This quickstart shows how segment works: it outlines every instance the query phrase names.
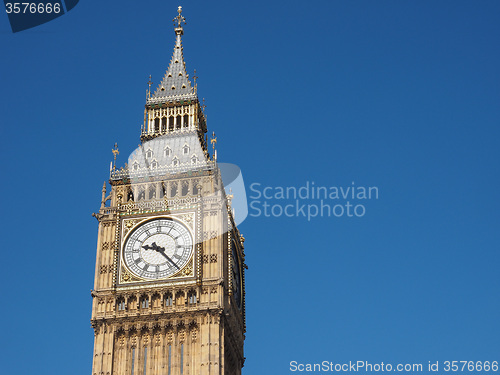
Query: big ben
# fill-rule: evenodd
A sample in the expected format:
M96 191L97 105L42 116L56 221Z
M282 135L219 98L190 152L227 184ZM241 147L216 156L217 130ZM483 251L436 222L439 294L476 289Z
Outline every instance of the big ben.
M100 211L94 215L99 223L91 325L94 329L93 375L239 375L244 363L243 345L245 334L245 274L244 239L236 226L230 198L225 192L215 152L210 152L209 142L215 143L216 138L208 139L204 107L198 99L196 77L191 81L184 62L182 40L185 20L180 6L174 19L175 43L172 58L164 77L155 90L148 90L140 136L141 143L121 167L113 163L108 186L104 183ZM119 151L114 148L115 158Z

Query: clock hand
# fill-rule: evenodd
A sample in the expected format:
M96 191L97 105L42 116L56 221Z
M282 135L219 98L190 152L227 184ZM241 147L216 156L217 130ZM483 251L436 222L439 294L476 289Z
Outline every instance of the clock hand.
M178 269L180 269L178 265L167 255L165 253L165 248L163 247L158 246L154 241L151 245L151 246L148 245L142 246L144 249L149 250L149 249L154 250L160 253L171 263Z
M178 269L180 269L178 265L167 255L166 255L164 251L165 251L162 247L161 250L158 250L162 255Z
M165 248L163 247L161 247L157 245L156 244L154 241L152 245L155 247L155 250L160 252L165 251Z
M154 241L151 245L153 246L145 245L141 247L145 249L147 250L164 251L164 248L157 245L156 244Z

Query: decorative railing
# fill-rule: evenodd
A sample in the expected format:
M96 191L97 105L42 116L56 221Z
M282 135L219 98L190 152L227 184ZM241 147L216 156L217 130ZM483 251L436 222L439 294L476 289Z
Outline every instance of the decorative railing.
M106 207L106 206L102 208L99 211L100 214L108 215L117 213L119 210L118 211L117 207Z
M191 100L193 101L198 100L197 95L194 93L187 93L189 94L171 95L167 95L155 97L155 96L148 98L146 102L147 105L162 104L166 102L186 101ZM189 104L191 103L187 103L185 104ZM183 104L185 103L180 103Z
M165 209L165 207L188 206L197 202L198 198L194 196L189 196L187 197L178 197L165 200L166 199L159 199L147 201L141 201L137 202L131 201L125 203L120 207L124 211L156 211Z
M105 215L138 213L151 212L164 211L168 209L174 209L193 207L198 201L199 197L194 195L178 196L166 199L162 198L151 200L138 201L138 202L133 201L123 202L119 208L115 206L111 207L104 207L99 210L99 215ZM215 195L205 196L200 197L205 205L216 204L221 201L216 192Z
M181 127L171 127L170 125L165 127L163 126L158 130L152 131L148 131L147 128L142 128L141 133L141 137L147 137L145 136L154 137L160 137L166 135L174 135L176 136L181 135L192 134L196 135L200 125L200 122L196 122L193 124L188 125L184 125Z
M167 175L171 175L183 173L202 171L214 170L217 162L210 160L208 161L204 160L194 163L181 163L177 165L152 167L139 167L136 169L132 169L129 167L111 170L110 175L110 180L137 179L148 177L152 178Z
M135 308L123 310L113 310L101 311L97 312L95 316L98 318L111 317L126 317L142 315L159 314L169 313L197 311L201 309L207 309L211 307L218 307L218 301L211 301L209 302L198 303L176 306L165 306L149 308Z

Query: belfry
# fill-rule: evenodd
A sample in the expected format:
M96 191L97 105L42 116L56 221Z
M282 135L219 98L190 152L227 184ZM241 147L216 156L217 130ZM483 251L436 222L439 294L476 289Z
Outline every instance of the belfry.
M245 335L245 268L244 239L235 224L230 197L226 196L216 156L208 148L206 116L197 94L196 78L191 84L184 62L182 40L184 19L180 6L174 22L176 39L171 61L163 79L154 92L148 90L139 147L131 153L123 167L116 166L117 146L113 151L115 159L110 172L109 186L104 184L99 212L94 214L99 223L91 325L95 333L92 375L240 375L244 362L243 346Z

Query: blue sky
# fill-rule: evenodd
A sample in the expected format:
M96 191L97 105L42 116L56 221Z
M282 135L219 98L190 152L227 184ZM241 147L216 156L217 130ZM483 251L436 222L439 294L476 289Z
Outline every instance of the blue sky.
M6 322L1 347L5 374L88 374L91 370L93 332L89 324L98 224L91 214L99 209L102 183L107 179L112 145L118 141L121 164L138 144L149 73L157 86L169 63L174 44L172 21L180 4L187 19L183 44L188 72L197 69L199 96L206 98L209 131L217 132L219 160L240 166L249 195L252 182L271 187L301 186L312 181L318 186L377 186L379 198L360 202L367 208L364 217L248 217L240 227L247 240L247 331L244 374L288 374L290 361L303 362L365 360L375 363L422 363L451 360L500 361L500 240L499 221L500 55L500 3L493 1L263 1L241 2L98 1L82 0L71 12L45 25L12 35L6 15L0 17L1 68L0 105L3 216L2 321Z

